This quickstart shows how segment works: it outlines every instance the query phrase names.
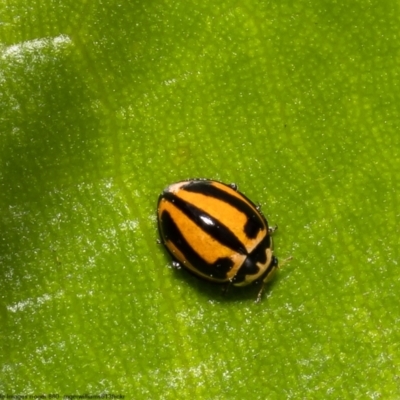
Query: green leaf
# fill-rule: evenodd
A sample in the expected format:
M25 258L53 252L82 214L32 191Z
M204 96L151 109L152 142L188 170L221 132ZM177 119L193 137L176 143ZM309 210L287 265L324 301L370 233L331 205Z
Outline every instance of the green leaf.
M399 318L398 295L400 290L399 253L400 125L399 22L397 5L387 0L343 2L200 1L100 2L18 0L0 5L0 366L0 395L121 395L128 399L289 399L398 398L400 394ZM219 287L169 267L170 258L158 243L155 214L157 196L167 184L191 177L205 177L239 184L239 189L255 202L260 202L270 224L280 225L275 237L275 253L280 260L293 256L270 284L261 304L254 304L258 287L234 288L224 297Z

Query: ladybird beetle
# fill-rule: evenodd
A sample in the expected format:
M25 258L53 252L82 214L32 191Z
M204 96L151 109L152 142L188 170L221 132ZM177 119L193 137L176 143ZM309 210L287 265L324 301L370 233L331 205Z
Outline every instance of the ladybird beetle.
M179 182L169 185L160 195L158 201L158 226L161 240L173 258L175 266L183 266L195 274L210 281L221 283L230 283L236 286L245 286L262 279L263 283L256 300L259 301L265 284L278 267L278 260L273 254L273 250L271 234L276 228L270 230L266 219L255 204L244 195L238 191L235 184L228 185L217 181L204 179L194 179Z

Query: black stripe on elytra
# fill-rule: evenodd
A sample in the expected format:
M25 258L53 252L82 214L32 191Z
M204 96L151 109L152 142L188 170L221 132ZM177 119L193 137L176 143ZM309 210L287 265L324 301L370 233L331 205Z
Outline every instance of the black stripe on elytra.
M182 187L182 190L198 193L218 199L225 202L246 215L247 221L244 227L244 231L247 237L251 239L256 238L260 230L268 229L268 225L266 220L256 209L254 203L241 193L237 192L246 199L249 203L253 205L253 209L245 202L226 191L214 186L211 181L193 181ZM232 190L234 190L227 185L225 185Z
M192 204L182 199L170 192L165 192L162 197L171 203L181 211L201 229L221 244L240 254L247 255L247 251L245 246L242 243L230 229L215 218Z
M182 252L184 259L192 265L199 271L206 275L222 281L226 281L226 276L227 274L233 266L233 261L228 258L219 258L215 263L211 264L208 263L199 255L194 250L186 240L175 222L171 216L167 211L163 211L160 218L159 223L160 236L164 238L166 242L170 241ZM185 264L181 262L183 260L178 260L170 250L166 246L173 258L180 262L183 267Z
M244 281L247 275L255 275L259 272L260 268L258 267L257 263L264 265L267 261L266 249L271 248L271 240L269 235L267 235L248 256L238 271L233 280L234 283L239 283ZM261 279L267 275L268 275L270 271L278 265L278 261L276 257L272 256L272 260L262 275L259 279Z

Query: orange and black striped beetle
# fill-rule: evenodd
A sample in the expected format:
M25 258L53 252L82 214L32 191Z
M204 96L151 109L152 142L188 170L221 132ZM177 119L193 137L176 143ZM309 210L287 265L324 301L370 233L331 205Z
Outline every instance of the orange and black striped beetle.
M268 227L268 223L258 207L244 195L238 191L235 184L225 184L217 181L204 179L192 179L171 184L160 195L158 201L158 226L161 240L173 258L175 266L183 266L195 274L207 280L219 283L230 283L236 286L245 286L262 279L262 285L256 300L260 300L265 284L271 277L278 267L278 260L273 254L273 247L271 233L275 230Z

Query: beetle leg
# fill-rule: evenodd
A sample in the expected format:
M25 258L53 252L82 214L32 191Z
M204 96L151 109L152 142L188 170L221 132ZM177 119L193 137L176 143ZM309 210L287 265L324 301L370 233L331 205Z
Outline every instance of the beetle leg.
M261 300L262 294L264 290L265 284L267 282L263 281L262 285L258 293L257 297L255 301L255 303L259 303Z
M223 285L222 290L222 294L225 296L228 292L228 291L232 284L232 281L229 281L225 284L227 285Z
M279 268L279 269L283 267L286 264L293 259L293 256L290 256L285 259L279 264L278 264L277 268Z
M275 227L270 227L268 230L269 234L273 234L278 228L278 225L273 226Z
M265 286L271 279L276 271L276 270L281 268L293 258L292 256L289 257L285 259L284 259L279 265L277 259L274 257L276 265L273 267L269 274L265 277L263 281L255 302L258 303L260 302Z

